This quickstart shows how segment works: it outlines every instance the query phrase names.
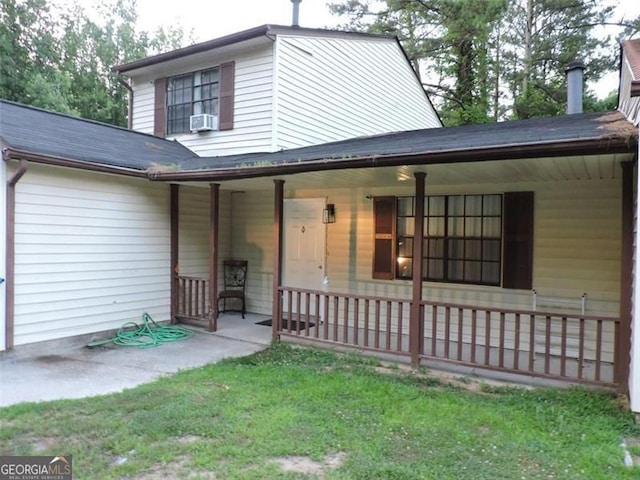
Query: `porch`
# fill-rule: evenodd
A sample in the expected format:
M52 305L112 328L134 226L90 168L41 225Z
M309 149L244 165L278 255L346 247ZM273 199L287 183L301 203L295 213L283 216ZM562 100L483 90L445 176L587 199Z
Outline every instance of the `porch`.
M249 260L248 311L269 315L273 319L272 338L327 344L393 356L416 365L437 363L485 371L626 389L629 361L634 159L632 153L595 143L587 149L565 145L555 154L541 158L537 145L527 144L526 152L511 149L471 158L457 150L444 160L439 152L390 159L376 164L288 164L283 168L224 170L220 175L207 177L204 172L167 175L164 180L193 182L189 186L172 184L172 224L173 318L196 315L216 331L216 299L223 259L233 258ZM322 225L322 204L304 209L302 204L315 200L334 206L336 223ZM561 306L532 303L532 291L560 300ZM588 297L588 307L581 310L579 300L584 292ZM330 278L330 287L323 288L323 278ZM312 253L304 259L298 253Z
M258 324L270 316L249 314L245 320L238 314L223 314L215 326L220 335L231 338L262 342L271 337L320 345L352 348L377 355L396 357L397 361L451 368L461 367L490 374L518 375L525 384L528 377L614 388L618 366L616 347L619 343L620 319L612 316L533 310L520 310L446 303L421 300L417 325L410 323L412 300L386 297L359 295L285 287L279 287L277 315L270 328ZM183 322L207 328L212 324L207 305L207 278L179 277L180 295L178 318Z

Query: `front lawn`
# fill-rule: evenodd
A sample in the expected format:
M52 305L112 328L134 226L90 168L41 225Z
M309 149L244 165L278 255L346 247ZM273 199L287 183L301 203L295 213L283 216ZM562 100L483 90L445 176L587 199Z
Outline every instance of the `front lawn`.
M449 385L429 376L396 369L380 370L377 361L364 357L276 344L265 352L185 372L118 394L80 400L18 405L0 410L0 453L4 455L39 455L72 454L75 479L390 479L591 479L640 478L640 469L624 467L620 439L640 435L640 430L614 397L581 389L559 390L486 387L472 393L462 381Z

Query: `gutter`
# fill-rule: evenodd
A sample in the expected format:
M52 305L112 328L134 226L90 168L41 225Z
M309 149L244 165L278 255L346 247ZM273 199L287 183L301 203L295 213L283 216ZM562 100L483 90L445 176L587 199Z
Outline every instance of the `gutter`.
M332 37L341 36L368 38L394 38L393 36L360 32L350 32L328 29L299 27L273 24L266 24L228 35L155 55L112 67L113 72L123 73L192 55L236 44L263 36L270 38L275 35L295 34L296 36L311 35L327 35Z
M112 71L120 74L130 71L183 57L208 51L213 49L231 45L262 36L267 35L270 29L270 25L265 25L232 34L212 40L188 46L168 52L155 55L113 67Z
M26 160L41 164L64 167L73 168L90 171L122 175L141 178L147 178L147 173L143 170L138 170L126 167L112 166L87 162L60 157L40 154L18 149L11 147L7 147L2 150L2 155L5 161L14 160Z
M134 91L129 83L125 81L123 77L119 73L116 78L118 82L128 90L128 100L127 123L127 128L132 131L133 102Z
M551 144L541 141L516 146L512 145L492 146L474 150L457 149L399 155L371 155L348 158L323 159L275 164L257 167L234 167L211 170L198 170L171 172L151 172L146 176L153 181L199 181L210 180L221 181L259 177L266 177L322 171L412 165L452 164L467 162L477 162L495 160L512 160L542 157L558 157L568 155L592 155L606 146L602 153L633 153L629 150L637 143L637 139L630 139L619 137L608 139L599 137L595 139L582 139Z
M21 158L18 169L7 181L6 202L6 275L5 330L5 348L8 350L14 347L15 315L15 203L16 185L26 172L28 167L28 161Z

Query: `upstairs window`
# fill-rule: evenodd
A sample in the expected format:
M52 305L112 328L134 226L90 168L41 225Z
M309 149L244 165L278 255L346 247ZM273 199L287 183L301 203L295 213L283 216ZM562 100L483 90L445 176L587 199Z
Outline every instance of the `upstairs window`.
M217 117L217 129L221 131L234 129L235 62L231 61L205 70L183 74L171 77L162 77L154 79L154 134L160 137L190 132L190 116L200 114L209 114Z
M167 134L185 133L190 131L190 116L204 113L218 116L219 108L219 85L220 73L218 68L211 69L178 76L169 78L167 84Z

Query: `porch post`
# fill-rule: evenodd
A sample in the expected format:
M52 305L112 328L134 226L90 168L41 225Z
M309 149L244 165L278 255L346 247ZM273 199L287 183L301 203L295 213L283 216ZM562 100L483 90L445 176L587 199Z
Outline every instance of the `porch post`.
M218 273L219 220L219 189L220 185L214 183L210 185L210 211L209 234L209 313L208 331L217 331L217 324L218 310L217 301L218 289L217 285Z
M620 323L615 344L615 360L614 380L620 393L629 393L629 372L631 349L631 326L633 258L633 223L634 219L633 176L634 162L622 162L622 235L621 258L620 307Z
M413 252L413 275L412 280L413 284L412 295L412 300L410 314L409 339L409 346L413 365L418 366L420 359L419 357L423 350L424 336L423 332L424 326L421 304L422 299L423 265L424 213L425 183L426 173L422 172L415 172L415 198Z
M171 291L170 320L172 324L178 322L176 317L179 298L179 287L178 283L179 267L179 185L175 184L170 184L170 259Z
M283 221L283 201L284 197L283 190L284 180L274 180L275 188L274 208L273 245L274 250L273 257L273 290L272 313L272 340L275 341L279 339L279 335L281 320L280 296L279 287L281 286L282 274L282 263L281 259L282 253Z

